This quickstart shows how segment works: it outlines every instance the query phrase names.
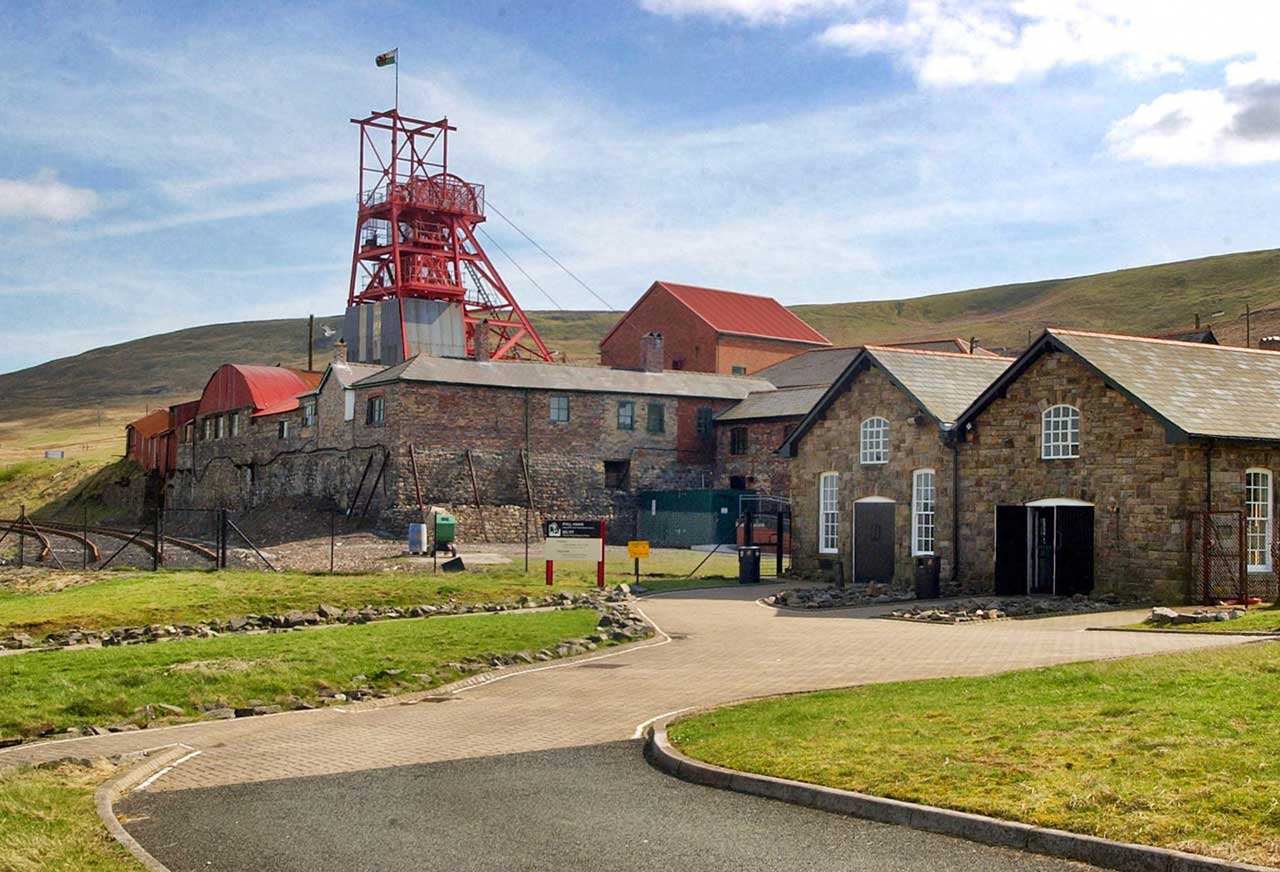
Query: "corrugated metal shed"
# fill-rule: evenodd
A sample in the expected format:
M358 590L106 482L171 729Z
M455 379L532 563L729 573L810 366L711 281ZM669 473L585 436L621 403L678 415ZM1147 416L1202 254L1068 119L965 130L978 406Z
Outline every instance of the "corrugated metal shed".
M740 399L753 392L774 390L770 383L753 378L681 371L647 372L596 367L583 367L527 362L480 361L420 356L356 382L356 387L369 387L397 381L409 381L574 392L595 392Z
M826 386L781 389L767 392L753 393L729 409L716 416L716 422L742 421L805 416L825 392Z
M252 408L255 416L282 412L297 408L299 395L311 391L318 385L321 374L277 367L224 364L211 377L202 394L198 414L202 416L223 411Z

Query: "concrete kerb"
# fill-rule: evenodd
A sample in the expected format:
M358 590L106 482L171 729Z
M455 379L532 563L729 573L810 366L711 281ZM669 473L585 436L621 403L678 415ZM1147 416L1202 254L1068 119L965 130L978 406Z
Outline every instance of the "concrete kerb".
M192 754L190 746L176 744L162 747L151 752L137 765L114 777L100 786L95 793L95 804L99 817L113 838L123 845L149 872L171 872L171 870L143 848L127 831L114 812L114 802L148 780Z
M982 843L1091 864L1102 868L1148 872L1275 872L1275 868L1231 862L1173 850L1121 842L978 815L733 770L695 760L674 749L666 734L670 718L651 725L645 740L645 756L656 768L684 781L785 802L829 812L956 837Z

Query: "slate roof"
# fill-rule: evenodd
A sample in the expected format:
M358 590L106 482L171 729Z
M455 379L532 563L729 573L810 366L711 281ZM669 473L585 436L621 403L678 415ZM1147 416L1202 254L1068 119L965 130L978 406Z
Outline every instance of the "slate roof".
M861 350L860 346L820 349L804 352L755 372L754 377L767 380L779 388L823 385L830 385L857 355Z
M1280 352L1181 341L1057 329L1050 328L1001 379L994 383L963 417L967 422L980 412L1007 382L1012 381L1048 348L1070 353L1183 438L1196 437L1280 441Z
M754 377L766 379L779 388L805 386L830 385L861 350L863 346L846 346L806 351L753 373ZM969 341L958 338L945 337L888 343L879 343L876 347L960 353L969 353ZM998 357L995 353L979 346L974 353L979 356Z
M379 364L371 364L346 361L333 361L329 365L313 393L319 393L323 388L326 381L331 377L336 379L342 388L349 388L359 381L382 371L386 368Z
M626 313L600 342L602 347L623 322L627 320L645 298L659 288L664 289L682 303L698 318L719 333L803 343L818 346L830 346L829 340L773 298L769 297L662 281L653 284L635 305Z
M785 456L794 456L799 441L852 382L863 369L874 366L880 369L942 427L950 427L965 411L1014 361L1010 358L879 346L865 346L826 390L779 450Z
M866 352L937 421L944 424L954 423L975 399L1014 362L1011 358L913 350L868 345Z
M774 390L770 383L756 378L684 371L666 371L658 373L600 367L586 367L526 362L480 361L419 355L407 361L355 382L356 387L368 387L399 381L427 382L521 389L639 394L734 399L744 399L749 393Z
M826 391L826 386L807 387L787 388L750 394L743 400L716 416L716 422L742 421L805 416Z

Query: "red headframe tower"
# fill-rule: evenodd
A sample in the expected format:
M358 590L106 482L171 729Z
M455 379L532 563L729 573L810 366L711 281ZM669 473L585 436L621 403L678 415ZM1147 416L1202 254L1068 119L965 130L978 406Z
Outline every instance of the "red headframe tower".
M476 227L485 220L484 186L466 182L448 171L448 136L454 129L446 120L422 121L385 110L351 122L360 127L360 193L344 336L352 360L393 365L420 353L442 356L551 360L549 352L476 238Z

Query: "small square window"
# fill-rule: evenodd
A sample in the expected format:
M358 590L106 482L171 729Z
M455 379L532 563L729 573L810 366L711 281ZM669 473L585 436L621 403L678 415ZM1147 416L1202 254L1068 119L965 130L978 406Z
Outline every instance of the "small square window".
M635 410L635 403L632 401L619 401L617 405L617 428L620 430L625 430L629 431L634 429Z
M385 401L382 395L370 397L367 401L366 416L366 424L372 426L382 426L385 422Z
M550 421L560 423L566 422L570 421L569 397L565 396L552 396L549 401L549 405Z
M733 455L742 455L747 453L748 445L748 431L746 427L736 427L731 430L730 437L730 453Z
M731 368L731 374L737 376L745 376L747 373L747 368L742 365L733 365Z
M665 433L665 405L661 402L649 402L647 409L647 431L650 433Z

